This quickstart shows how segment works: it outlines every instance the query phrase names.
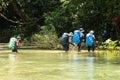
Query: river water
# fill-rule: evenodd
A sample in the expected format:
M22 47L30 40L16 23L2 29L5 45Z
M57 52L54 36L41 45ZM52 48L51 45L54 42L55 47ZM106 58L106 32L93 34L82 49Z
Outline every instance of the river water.
M98 55L95 54L97 53L83 53L77 54L79 53L75 53L69 52L71 53L57 52L48 51L30 50L26 50L22 51L18 52L20 53L2 52L0 54L0 80L120 80L120 68L119 59L116 58L114 62L112 63L111 64L110 59L106 58L102 58Z

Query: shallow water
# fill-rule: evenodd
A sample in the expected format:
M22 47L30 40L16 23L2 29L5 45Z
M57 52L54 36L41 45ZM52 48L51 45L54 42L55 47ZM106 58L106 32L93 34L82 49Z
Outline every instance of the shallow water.
M101 56L96 56L96 53L93 54L89 53L84 53L80 54L69 52L71 53L65 53L61 52L55 53L51 51L46 52L42 51L32 50L25 50L15 54L17 53L12 53L8 52L0 53L0 80L120 80L120 65L117 63L118 60L114 60L116 61L116 63L112 63L104 58L99 57Z

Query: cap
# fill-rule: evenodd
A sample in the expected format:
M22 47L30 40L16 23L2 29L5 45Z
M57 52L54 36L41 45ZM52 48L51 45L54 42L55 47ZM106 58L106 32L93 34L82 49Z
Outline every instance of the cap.
M84 29L82 28L78 29L83 32L84 32Z
M82 28L78 29L81 31L84 29Z
M21 40L21 37L19 36L17 36L17 40Z
M65 37L69 36L68 33L63 33L62 37L64 38Z
M93 34L94 32L92 29L89 33Z

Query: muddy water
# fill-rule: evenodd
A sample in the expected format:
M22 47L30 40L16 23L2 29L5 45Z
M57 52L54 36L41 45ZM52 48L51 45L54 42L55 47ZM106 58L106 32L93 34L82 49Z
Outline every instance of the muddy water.
M83 53L79 54L70 52L71 53L57 52L48 51L30 50L23 50L25 51L20 51L20 52L16 54L17 53L5 52L0 52L0 80L120 80L120 66L117 62L115 63L111 63L110 61L103 59L99 56L96 56L96 53L93 54L89 53Z

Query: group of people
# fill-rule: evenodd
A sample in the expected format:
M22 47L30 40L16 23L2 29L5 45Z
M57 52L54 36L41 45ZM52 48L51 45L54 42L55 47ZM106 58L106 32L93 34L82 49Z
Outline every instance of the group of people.
M73 34L70 33L72 32L68 33L63 33L63 34L60 41L61 41L61 45L62 45L64 50L67 51L69 51L69 44L70 44L74 45L72 46L77 45L78 49L77 49L79 53L81 50L81 43L84 42L85 42L85 43L87 47L89 53L92 49L93 53L95 48L94 47L95 38L93 29L92 31L91 29L85 36L84 34L84 30L85 29L81 28L78 30L74 30Z

